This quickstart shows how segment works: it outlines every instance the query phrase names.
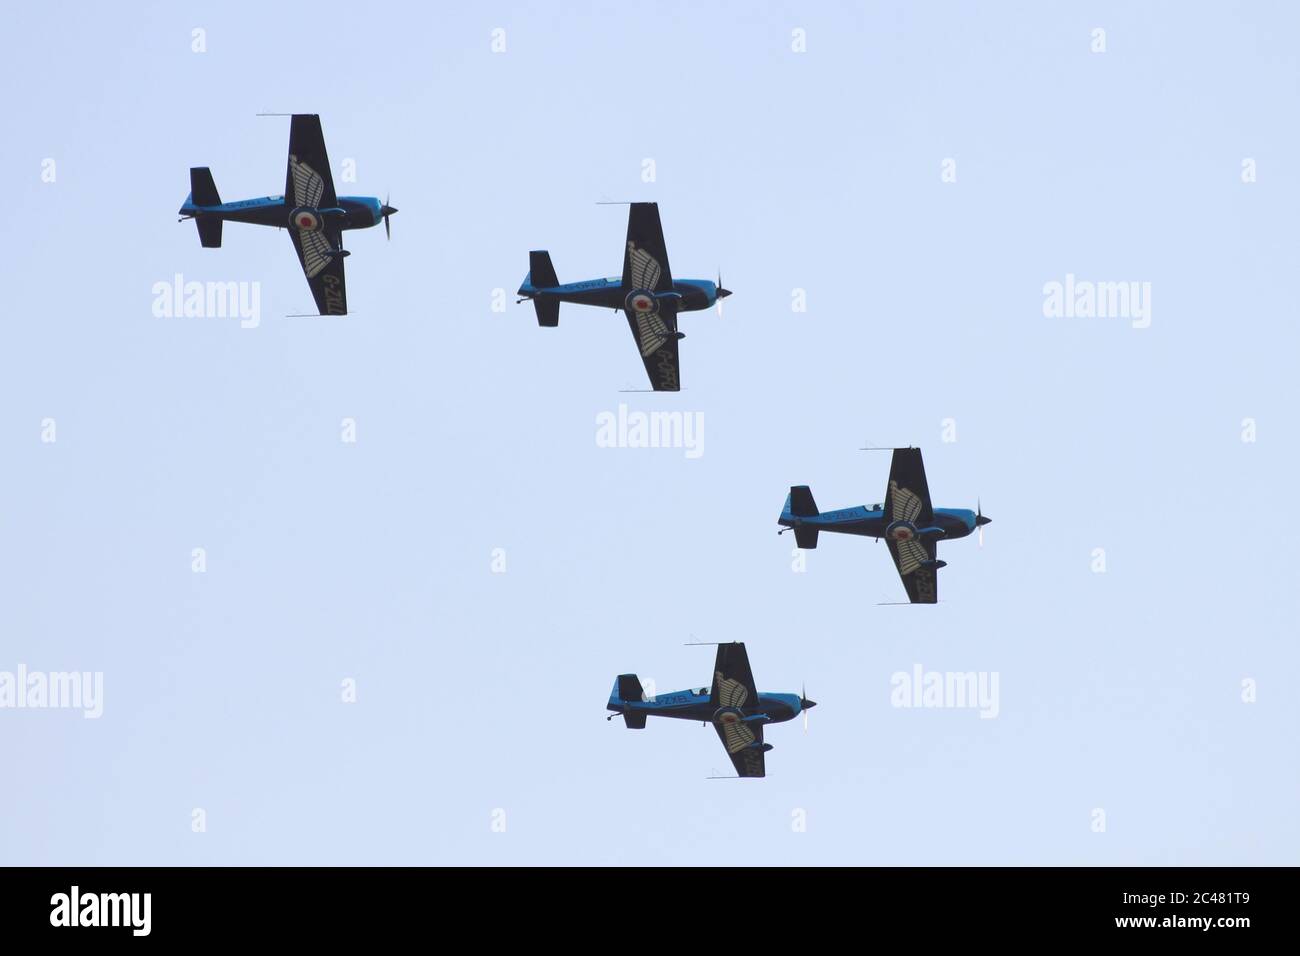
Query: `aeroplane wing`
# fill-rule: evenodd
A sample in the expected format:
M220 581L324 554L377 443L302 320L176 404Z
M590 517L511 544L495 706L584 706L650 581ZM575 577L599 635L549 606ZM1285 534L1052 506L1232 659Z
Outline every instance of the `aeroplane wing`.
M728 723L725 719L713 724L739 777L765 777L765 753L761 720L747 723L737 719Z
M626 291L645 290L653 292L672 291L673 285L658 209L656 203L632 203L630 207L623 273L623 286Z
M712 706L726 710L713 724L740 777L760 777L765 776L764 746L761 720L746 722L743 717L742 709L756 705L758 698L744 643L731 643L718 645L712 688L710 697Z
M933 511L920 448L894 449L884 507L887 520L891 523L899 521L908 522L916 529L923 529L933 524ZM886 542L911 603L937 603L937 569L931 565L937 560L936 541L913 537L899 538L887 533Z
M624 307L632 333L653 389L657 391L676 391L680 389L680 372L675 299L670 296L659 299L656 294L673 292L673 284L657 204L653 203L632 203L630 207L622 283L627 296Z
M758 698L744 642L719 644L715 661L714 677L710 699L714 707L741 708L754 705Z
M889 481L884 506L889 521L906 520L919 527L929 526L933 520L933 511L920 448L898 448L893 451Z
M680 371L676 316L676 302L672 299L655 299L643 292L628 297L624 310L652 387L656 391L680 391Z
M897 542L886 535L886 542L911 603L937 603L937 568L923 564L937 560L937 546L934 540L912 540Z
M341 251L341 231L328 225L315 230L302 229L289 225L288 231L313 294L320 315L347 315L347 309L344 267L344 256L334 254Z
M294 114L292 117L285 194L285 200L291 207L332 208L338 205L319 117L314 114Z

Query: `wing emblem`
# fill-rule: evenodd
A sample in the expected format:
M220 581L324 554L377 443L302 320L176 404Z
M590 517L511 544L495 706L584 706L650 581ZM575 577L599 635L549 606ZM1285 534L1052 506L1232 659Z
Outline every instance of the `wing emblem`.
M631 285L635 288L642 289L655 289L662 274L662 268L656 259L644 250L636 247L634 243L629 241L628 246Z
M721 707L739 708L744 706L748 698L748 692L744 685L737 681L724 677L721 672L715 672L715 679L718 695L718 701Z
M320 231L299 230L298 236L302 249L304 270L307 278L313 278L328 266L332 260L334 249L328 238Z
M658 302L652 294L643 290L638 290L629 294L626 300L626 305L635 322L638 348L643 358L653 355L672 335L672 331L659 312Z
M889 486L892 504L892 511L891 520L898 521L915 522L922 509L922 503L921 498L909 490L898 486L897 481L891 480Z
M325 184L322 176L310 166L298 160L296 156L290 154L289 161L293 180L295 205L311 207L318 207L324 192Z
M923 545L917 540L910 538L896 543L899 569L900 574L907 575L915 571L930 560L928 553Z
M723 733L724 745L729 753L735 754L753 745L756 741L756 736L750 728L741 718L740 713L730 712L725 712L717 718L719 726Z

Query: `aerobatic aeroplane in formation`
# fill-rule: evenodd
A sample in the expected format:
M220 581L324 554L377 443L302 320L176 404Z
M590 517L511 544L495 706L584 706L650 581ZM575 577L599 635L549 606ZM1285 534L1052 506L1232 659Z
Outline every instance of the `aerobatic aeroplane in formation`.
M367 228L383 223L391 239L389 217L398 210L374 197L336 196L319 117L313 114L292 115L284 195L222 203L209 167L190 168L191 191L179 211L182 220L195 220L202 247L221 247L223 222L228 221L287 228L321 315L346 315L347 306L343 259L351 253L341 247L344 230Z
M803 712L807 726L807 711L817 704L800 693L759 693L756 688L743 642L718 644L712 686L698 691L686 690L657 695L648 700L635 673L617 676L607 707L614 712L607 719L621 714L628 729L644 729L649 715L712 723L740 777L765 777L765 753L774 747L764 742L764 724L789 721Z
M657 203L630 203L630 207L622 276L560 284L547 251L530 251L530 270L518 291L519 302L532 300L540 327L557 327L561 302L623 310L654 391L678 391L680 387L679 342L684 336L677 324L678 313L706 309L731 294L716 281L672 278Z
M862 506L824 513L819 512L808 486L792 486L779 519L782 529L778 534L793 529L797 546L802 549L816 548L820 531L845 533L885 540L911 603L937 604L937 571L947 564L937 558L937 542L966 537L978 529L982 539L982 528L991 521L977 505L977 510L932 508L921 452L918 448L894 448L885 501L870 508Z

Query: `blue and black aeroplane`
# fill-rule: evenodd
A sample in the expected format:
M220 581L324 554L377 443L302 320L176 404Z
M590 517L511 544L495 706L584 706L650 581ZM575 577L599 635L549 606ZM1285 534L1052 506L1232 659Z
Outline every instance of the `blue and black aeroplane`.
M519 289L520 301L533 301L539 326L557 327L561 302L624 310L654 391L677 391L681 388L678 343L685 336L677 327L677 313L707 309L731 293L716 281L672 278L658 210L655 203L631 203L622 276L560 284L547 251L530 251L530 270Z
M911 603L937 603L937 571L947 564L937 558L937 542L966 537L990 522L977 505L977 510L932 508L921 452L915 448L894 449L885 501L870 508L862 506L825 513L819 512L808 486L792 486L778 523L783 526L779 534L793 528L798 548L814 549L821 531L860 535L885 540Z
M223 203L218 193L209 167L190 168L191 192L178 212L183 218L195 220L202 247L221 247L223 222L229 221L287 228L321 315L346 315L347 309L343 259L350 253L342 248L342 231L373 227L382 221L391 238L389 217L398 210L374 197L340 197L336 195L318 115L292 115L285 190L283 195Z
M765 777L765 753L774 747L764 742L763 729L765 724L789 721L803 712L807 726L807 711L817 705L802 694L780 693L759 693L756 689L744 643L718 644L712 687L698 690L683 690L646 699L641 683L635 673L617 676L607 707L614 712L607 720L621 714L628 729L644 729L649 716L670 717L712 724L740 777Z

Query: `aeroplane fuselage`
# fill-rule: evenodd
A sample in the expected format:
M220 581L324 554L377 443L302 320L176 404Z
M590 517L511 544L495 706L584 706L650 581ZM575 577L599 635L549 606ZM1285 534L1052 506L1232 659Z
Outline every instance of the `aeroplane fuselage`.
M684 690L656 695L652 700L625 701L618 697L617 686L606 707L616 715L626 713L683 719L707 723L713 721L721 710L738 711L744 720L761 720L765 723L778 723L792 720L804 710L802 699L797 694L759 692L757 703L736 708L722 708L711 700L707 687L702 691Z
M369 228L381 224L384 216L384 203L376 197L337 197L337 205L327 208L296 207L285 201L284 196L273 196L205 206L196 205L188 200L179 211L182 216L203 217L259 225L315 230L328 223L342 230Z
M548 298L561 302L617 309L626 308L628 295L637 290L624 287L621 277L595 279L546 287L536 287L529 275L517 293L525 298ZM711 280L678 279L673 282L672 291L657 293L657 297L670 296L675 299L677 312L701 311L712 307L719 297L717 284Z
M796 516L785 510L779 519L779 525L791 528L807 528L836 533L843 533L883 539L893 523L887 517L881 504L871 508L861 506L807 516ZM934 508L933 521L925 528L916 528L914 533L942 540L958 539L969 535L977 529L979 522L977 513L968 509Z

